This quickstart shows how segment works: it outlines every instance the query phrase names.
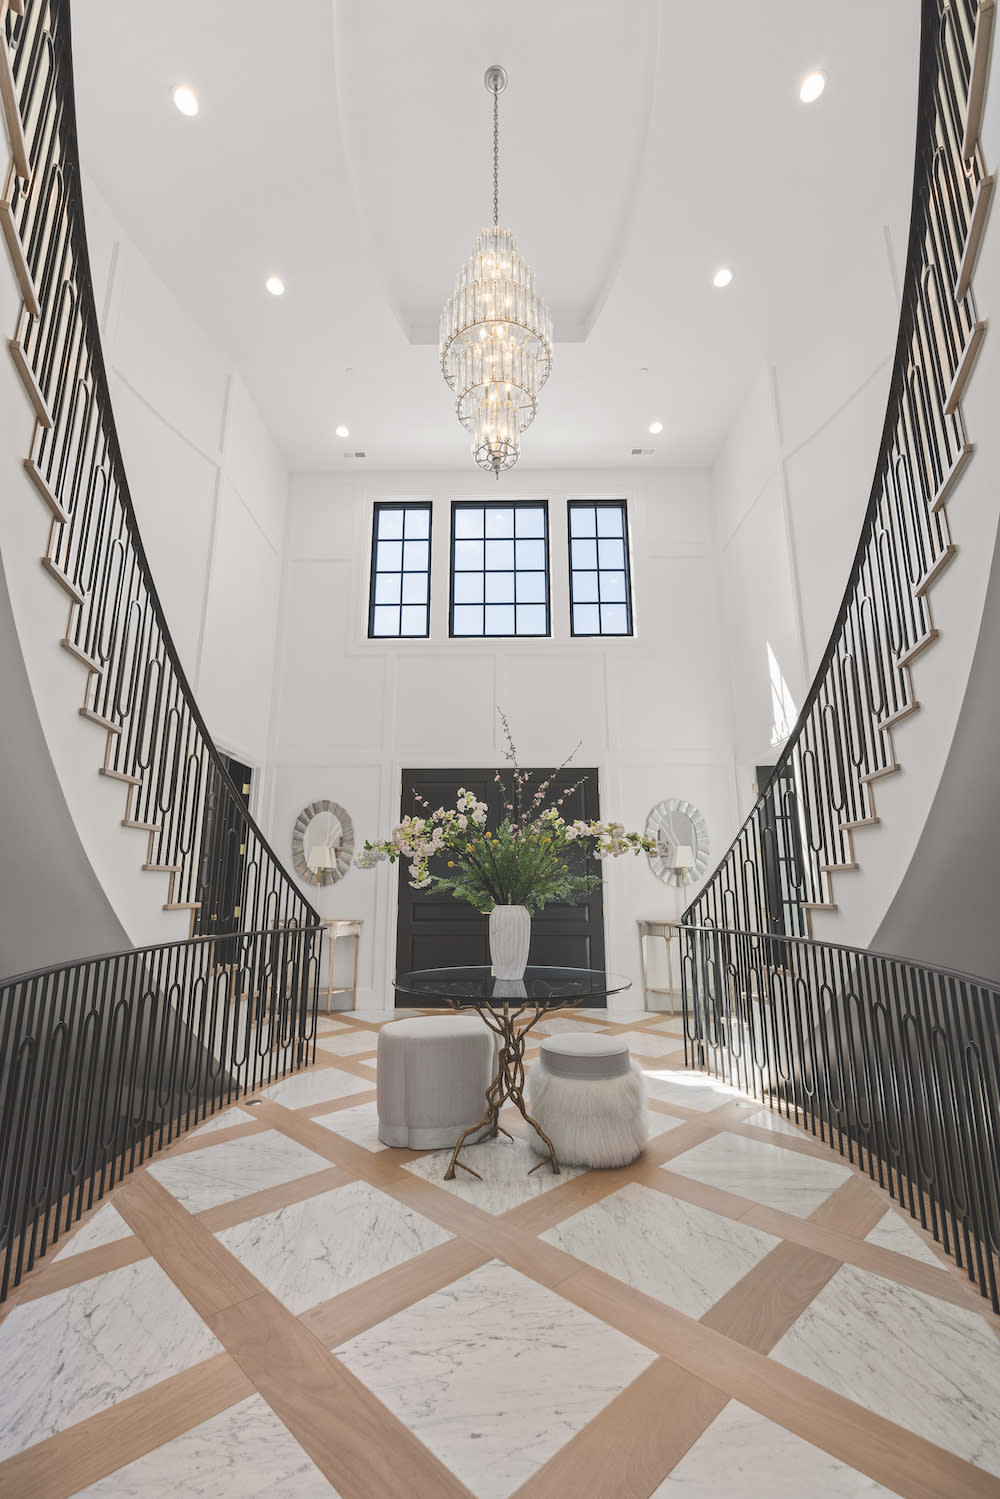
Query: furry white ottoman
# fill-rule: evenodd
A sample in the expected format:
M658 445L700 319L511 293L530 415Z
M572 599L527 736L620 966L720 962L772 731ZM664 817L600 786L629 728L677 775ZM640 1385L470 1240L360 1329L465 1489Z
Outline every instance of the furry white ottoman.
M645 1084L639 1066L631 1060L627 1042L612 1036L588 1032L558 1035L541 1040L539 1059L528 1078L528 1102L529 1111L552 1142L559 1164L590 1167L614 1167L628 1164L641 1153L647 1141ZM545 1155L544 1144L531 1134L528 1142L537 1154Z
M496 1035L475 1015L449 1014L408 1018L386 1024L379 1033L377 1051L377 1105L379 1138L385 1145L415 1149L435 1149L454 1145L463 1131L481 1119L486 1109L485 1093L496 1071Z

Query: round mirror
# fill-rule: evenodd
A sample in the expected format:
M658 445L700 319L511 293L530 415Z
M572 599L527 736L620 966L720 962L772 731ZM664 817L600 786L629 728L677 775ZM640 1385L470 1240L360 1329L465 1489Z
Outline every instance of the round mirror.
M292 840L293 865L299 877L307 883L319 886L330 885L342 878L352 862L354 841L353 823L345 809L333 801L321 800L304 807L295 823Z
M650 867L659 878L670 885L681 886L695 883L704 875L709 863L709 845L707 825L703 815L695 805L685 800L674 798L659 802L647 819L645 835L657 844L657 853L649 855Z

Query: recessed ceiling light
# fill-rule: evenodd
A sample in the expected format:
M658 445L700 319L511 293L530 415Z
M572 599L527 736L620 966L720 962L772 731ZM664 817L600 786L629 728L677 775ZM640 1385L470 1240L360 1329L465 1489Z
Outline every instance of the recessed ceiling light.
M660 421L653 421L649 427L649 432L654 435L660 434L663 430L663 423Z
M805 76L800 86L799 95L801 102L810 103L818 99L825 89L826 83L825 75L819 71L814 71Z
M190 117L197 115L199 107L197 97L192 89L185 85L178 85L173 91L173 100L178 110L183 114Z
M733 272L727 267L720 267L713 276L713 285L717 288L723 288L729 285L733 278Z
M348 427L339 424L335 429L335 435L339 438L345 438L350 435Z
M266 290L274 296L282 296L285 290L283 281L278 277L273 275L268 277L265 283Z

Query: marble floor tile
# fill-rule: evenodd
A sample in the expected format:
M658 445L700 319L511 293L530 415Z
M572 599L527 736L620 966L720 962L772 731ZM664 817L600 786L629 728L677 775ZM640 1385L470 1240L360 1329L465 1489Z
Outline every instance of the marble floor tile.
M604 1030L592 1020L572 1018L565 1014L560 1014L541 1022L547 1033L552 1035L566 1033L589 1032L597 1034L606 1034Z
M214 1116L203 1125L191 1132L190 1138L253 1122L254 1116L252 1112L234 1106Z
M358 1010L351 1012L357 1019L369 1024L383 1024L396 1019L413 1017L427 1013L423 1009L412 1007L405 1007L393 1008L389 1007Z
M279 1492L282 1499L339 1499L339 1495L264 1400L256 1394L162 1445L103 1479L78 1492L77 1499L193 1499L273 1499Z
M348 1032L320 1037L317 1042L318 1049L329 1054L346 1056L361 1053L372 1053L377 1051L378 1041L377 1033L352 1030Z
M843 1265L772 1350L771 1358L1000 1477L1000 1342L979 1314L849 1265Z
M558 1186L583 1173L581 1168L563 1166L558 1176L546 1165L529 1176L530 1169L540 1160L520 1138L513 1141L500 1137L468 1147L462 1156L483 1177L482 1182L458 1168L454 1179L446 1182L444 1175L451 1154L450 1150L437 1151L405 1164L403 1168L490 1213L501 1214Z
M53 1259L63 1259L131 1236L131 1230L111 1204L107 1203L98 1210L88 1222L75 1233L69 1243L55 1255Z
M671 1160L666 1169L790 1214L806 1218L853 1174L849 1168L736 1134L724 1132Z
M780 1134L784 1134L801 1139L809 1136L807 1131L792 1123L778 1113L769 1109L763 1109L746 1117L742 1122L758 1128Z
M664 1033L683 1038L684 1030L683 1016L679 1015L671 1017L647 1027L648 1030Z
M344 1138L373 1152L389 1149L378 1137L378 1115L376 1101L351 1108L339 1110L320 1116L313 1116L313 1123L319 1124Z
M654 1012L632 1006L615 1009L611 1009L604 1013L609 1023L617 1025L624 1024L628 1025L648 1020Z
M331 1162L275 1131L267 1130L246 1138L211 1145L167 1161L155 1162L147 1169L185 1208L194 1213L329 1168Z
M50 1436L220 1352L222 1346L153 1259L144 1260L14 1307L0 1329L0 1461Z
M280 1103L286 1107L295 1109L373 1089L375 1085L374 1078L369 1082L354 1075L334 1068L324 1068L300 1072L260 1092L259 1096Z
M606 1007L594 1007L592 1008L583 1008L573 1011L574 1014L587 1019L601 1021L607 1021L609 1017Z
M669 1476L653 1491L652 1499L764 1499L870 1499L895 1493L796 1435L737 1402L732 1400L676 1465Z
M300 1313L451 1239L451 1233L366 1183L358 1181L249 1220L217 1233L216 1238L293 1312Z
M695 1319L700 1317L780 1242L772 1236L637 1183L630 1183L619 1191L587 1207L542 1234L540 1238Z
M866 1236L867 1242L898 1252L938 1268L942 1268L942 1261L935 1253L921 1233L894 1209L890 1208L883 1218Z
M686 1121L653 1109L647 1109L646 1113L648 1136L651 1140L681 1125Z
M743 1095L703 1073L689 1071L682 1069L668 1069L655 1067L643 1068L648 1094L664 1102L678 1104L693 1110L710 1111L723 1105L741 1099Z
M335 1354L470 1488L477 1499L505 1499L653 1362L655 1354L538 1284L495 1260L338 1347Z
M660 1057L676 1049L675 1040L650 1031L627 1031L616 1035L615 1039L627 1042L631 1053L641 1058L651 1058Z
M351 1032L354 1028L345 1021L320 1013L317 1019L317 1034Z

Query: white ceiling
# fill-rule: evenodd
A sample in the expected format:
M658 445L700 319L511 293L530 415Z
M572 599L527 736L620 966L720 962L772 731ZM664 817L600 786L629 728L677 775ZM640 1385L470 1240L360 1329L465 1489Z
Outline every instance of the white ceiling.
M497 7L450 0L172 0L80 0L72 7L82 161L132 238L170 288L240 368L291 469L357 469L344 450L365 449L369 468L472 468L437 361L437 315L491 210L491 102L481 75L495 61L511 75L501 102L501 221L513 231L556 320L553 372L522 445L521 469L710 463L758 365L794 340L824 286L873 263L858 253L904 201L913 158L919 0L627 0L507 0ZM798 102L799 79L814 67L828 73L827 93L811 107ZM201 100L197 119L182 118L170 99L177 81L192 84ZM717 292L710 278L720 264L733 266L733 285ZM286 296L269 297L262 282L273 271L285 280ZM633 446L654 447L652 458L630 459Z

